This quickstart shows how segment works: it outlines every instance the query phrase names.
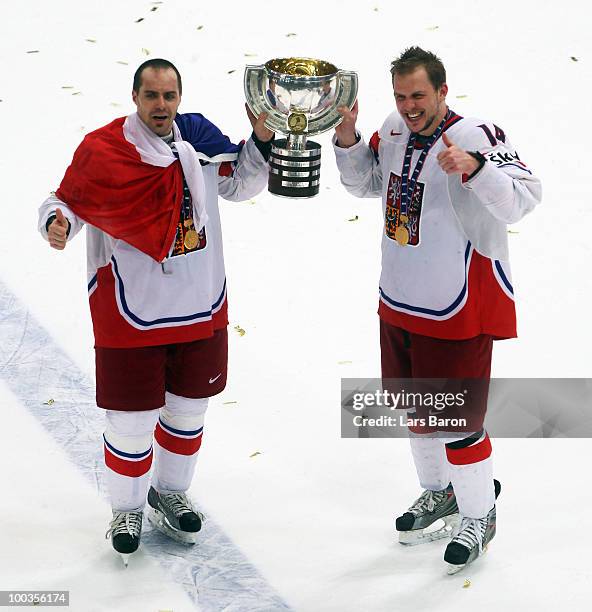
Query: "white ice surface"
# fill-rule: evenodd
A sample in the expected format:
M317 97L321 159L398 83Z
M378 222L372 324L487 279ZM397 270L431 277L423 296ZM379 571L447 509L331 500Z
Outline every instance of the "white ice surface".
M543 179L544 204L510 234L514 286L517 294L520 339L495 344L494 376L592 377L590 307L592 293L587 125L592 91L590 8L584 1L491 3L465 1L409 3L370 1L208 3L166 0L160 5L136 1L73 2L69 1L2 3L0 107L3 123L0 279L83 375L93 376L92 335L85 291L84 238L78 238L62 253L51 251L35 232L37 206L58 183L84 133L132 110L130 91L134 68L149 55L173 59L185 78L182 111L204 112L236 142L251 132L243 110L242 71L245 64L290 55L321 57L360 74L360 128L368 139L393 106L388 70L390 60L410 43L438 51L448 68L449 104L457 113L491 118L507 132L522 157ZM494 440L496 474L504 486L498 507L498 534L487 555L464 574L444 576L442 542L408 550L395 544L391 519L419 493L406 441L339 439L339 379L379 375L377 300L381 222L379 201L353 199L339 185L328 133L316 138L323 144L322 193L312 201L294 202L262 194L252 204L221 203L230 298L231 364L229 387L208 410L206 439L191 492L222 532L285 602L298 611L484 610L588 610L591 574L587 520L592 497L589 481L592 447L589 440ZM73 610L190 611L197 609L171 575L147 550L125 572L102 538L109 519L108 505L67 457L70 451L46 432L20 398L37 391L40 406L48 394L27 378L0 387L4 425L0 430L0 588L70 588ZM7 345L0 319L3 356L20 348ZM232 330L235 324L247 330L242 338ZM224 568L224 556L210 561Z

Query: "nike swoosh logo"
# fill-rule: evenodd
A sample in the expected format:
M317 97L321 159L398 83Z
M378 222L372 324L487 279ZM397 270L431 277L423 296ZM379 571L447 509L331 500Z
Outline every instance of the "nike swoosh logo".
M390 134L391 136L402 135L402 133L400 132L396 132L392 130L391 130Z
M220 374L219 374L213 378L210 378L209 380L209 384L213 384L217 379L219 379L222 374L221 372Z

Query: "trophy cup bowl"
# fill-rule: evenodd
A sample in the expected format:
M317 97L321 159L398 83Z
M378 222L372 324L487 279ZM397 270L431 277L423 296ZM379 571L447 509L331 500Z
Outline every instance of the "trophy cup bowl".
M357 96L357 73L350 71L340 70L329 62L308 58L284 58L271 60L262 65L245 67L244 86L247 104L256 117L263 111L269 114L264 125L270 129L288 136L274 141L269 161L270 169L268 190L275 195L294 198L307 198L315 196L319 192L321 156L321 145L307 138L334 128L343 120L336 109L341 106L353 107Z

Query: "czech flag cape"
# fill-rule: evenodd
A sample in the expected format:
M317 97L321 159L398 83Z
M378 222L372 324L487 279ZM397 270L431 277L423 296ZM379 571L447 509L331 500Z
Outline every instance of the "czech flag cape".
M183 174L180 162L174 158L166 161L166 166L147 163L134 144L126 139L124 132L125 117L121 117L87 135L77 149L56 194L80 218L117 239L121 239L159 262L166 257L175 235L183 197ZM212 162L236 160L241 147L232 143L217 127L200 114L176 115L176 133L182 140L191 145L197 154L197 158Z

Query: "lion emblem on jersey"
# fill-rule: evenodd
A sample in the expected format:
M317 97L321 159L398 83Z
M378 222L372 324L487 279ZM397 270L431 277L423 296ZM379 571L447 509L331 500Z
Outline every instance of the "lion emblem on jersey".
M395 240L395 233L400 224L401 210L401 176L391 172L388 183L387 192L385 216L385 232L387 237L392 240ZM408 219L406 226L409 232L409 239L408 246L418 246L420 242L420 220L423 200L423 196L425 184L417 181L414 191L411 198L409 209L407 213Z

